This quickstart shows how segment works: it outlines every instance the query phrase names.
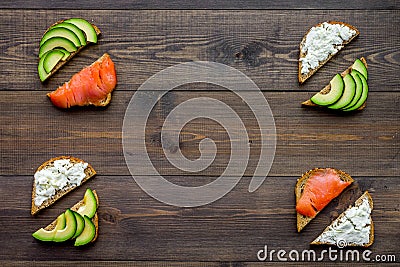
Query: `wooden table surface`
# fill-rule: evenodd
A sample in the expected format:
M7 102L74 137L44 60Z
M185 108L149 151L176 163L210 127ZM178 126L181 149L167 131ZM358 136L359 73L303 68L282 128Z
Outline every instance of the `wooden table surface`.
M230 265L241 266L257 264L257 252L267 244L269 249L301 250L310 249L309 243L337 216L336 206L350 204L345 194L324 211L300 234L296 232L294 185L301 174L314 167L332 167L344 170L353 176L357 183L356 194L367 189L374 199L375 242L370 249L373 255L395 255L400 262L400 177L399 173L400 145L400 14L398 1L337 1L333 4L322 1L278 1L271 3L260 1L148 1L89 1L79 4L61 0L42 1L1 1L0 6L0 141L0 265L17 265L29 264L59 266L73 262L78 266L90 263L97 266L120 263L222 266ZM250 138L251 154L245 175L234 189L218 201L197 208L182 208L168 205L151 198L135 183L125 163L122 147L122 127L125 111L131 98L140 85L157 72L175 64L197 60L222 63L240 70L255 82L268 101L275 119L277 138L276 154L270 173L260 188L253 193L248 193L248 186L258 161L261 147L260 132L250 109L240 98L230 91L212 85L188 84L170 92L158 102L148 121L146 132L146 144L150 158L160 174L170 181L180 185L197 186L210 182L221 175L229 161L231 141L222 126L210 120L198 119L184 126L180 147L184 155L191 159L199 157L199 140L207 137L214 140L218 148L216 159L209 168L197 173L186 173L174 167L163 155L160 139L160 131L165 118L174 107L188 99L205 96L217 99L232 107L244 121ZM38 47L41 36L51 23L70 17L82 17L95 23L103 31L99 42L84 49L46 83L42 84L37 75ZM45 95L66 81L75 73L101 56L105 52L109 53L116 65L118 83L109 108L90 107L62 110L54 107ZM90 162L97 171L96 177L35 217L30 216L31 190L34 171L43 162L58 155L72 155ZM31 233L52 221L56 216L81 198L86 187L97 190L100 198L99 217L99 239L92 245L76 249L69 244L44 244L32 239ZM301 107L300 103L321 89L335 73L341 72L360 56L367 58L369 66L369 95L366 109L361 112L345 115ZM314 24L328 20L344 21L357 27L361 34L302 86L297 80L298 45L304 34Z

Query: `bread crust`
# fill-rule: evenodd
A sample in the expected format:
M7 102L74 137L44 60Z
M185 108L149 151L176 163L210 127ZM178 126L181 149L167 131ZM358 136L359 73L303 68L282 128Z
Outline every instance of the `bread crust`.
M91 242L93 242L97 239L98 235L98 228L99 230L98 223L98 217L97 210L96 212L92 219L91 220L93 223L96 229L95 237L93 238ZM82 199L70 208L71 210L77 212L80 207L83 206L84 200ZM55 220L44 228L45 230L50 231L54 229L57 223L57 219L55 219ZM99 205L99 199L96 190L92 190L93 193L97 201L97 208Z
M323 108L325 108L314 103L309 99L303 102L302 101L302 106L318 107ZM321 89L320 93L325 94L329 93L331 89L331 85L329 84L322 89ZM352 66L350 66L344 71L340 74L343 79L344 77L344 76L351 72L352 68ZM362 61L366 68L368 68L368 65L365 58L361 56L360 60ZM366 100L363 105L358 108L357 110L361 110L365 108L366 106Z
M371 215L369 217L371 222L370 227L370 234L369 241L367 244L363 245L355 244L351 243L346 245L349 246L355 247L357 246L368 247L372 245L374 241L374 226ZM368 191L365 191L364 194L357 199L354 205L356 207L362 204L364 196L365 197L367 197L369 205L370 205L371 211L372 213L373 207L373 201L371 196ZM344 212L340 214L338 218L336 219L328 226L325 229L321 234L329 230L330 225L331 225L337 220L339 220L344 217L344 213L352 207L354 206L350 205ZM314 240L311 244L312 245L331 245L331 244L320 242L318 242Z
M308 74L301 74L302 63L299 59L298 63L298 80L300 84L302 84L316 72L334 56L342 49L338 49L340 50L336 53L331 55L329 55L327 59L319 63L318 67L314 69L310 70ZM340 24L346 26L355 31L356 31L356 34L351 37L348 41L344 41L342 44L344 46L351 42L354 39L360 34L359 30L357 29L353 26L347 23L338 21L327 21L327 23L332 24ZM313 27L317 27L322 25L325 22L322 22L310 28L303 37L301 43L300 41L299 50L299 58L304 58L306 54L302 52L302 48L306 40L306 37Z
M51 71L49 76L43 81L41 82L44 82L49 78L55 73L71 59L77 54L84 48L88 46L90 43L90 42L85 45L81 46L75 51L70 53L70 55L67 59L63 61L64 60L59 61ZM50 29L52 27L65 21L66 20L60 20L50 26L45 32L42 36L43 39L44 34L46 34ZM101 32L99 28L95 25L91 23L98 37L101 33Z
M310 170L305 173L298 179L295 188L296 204L296 206L302 194L304 188L307 182L311 175L318 171L320 171L325 169L327 168L315 168L311 170ZM316 211L316 216L312 218L310 217L305 216L297 212L296 211L297 217L297 231L299 232L312 220L317 216L320 211ZM335 170L339 175L340 179L344 181L353 183L354 181L352 177L348 174L343 171L334 168L330 168Z
M35 179L33 179L32 195L31 200L31 215L35 215L41 210L50 206L65 195L80 186L71 187L64 190L59 191L53 196L49 199L43 202L40 206L36 206L34 201L36 194L36 190ZM37 172L49 166L52 166L56 160L65 159L69 159L73 163L77 163L81 162L84 163L84 161L78 158L70 156L60 156L51 159L47 161L40 165L36 171ZM88 166L85 170L86 177L82 180L81 185L87 181L94 176L96 172L92 166L88 162Z

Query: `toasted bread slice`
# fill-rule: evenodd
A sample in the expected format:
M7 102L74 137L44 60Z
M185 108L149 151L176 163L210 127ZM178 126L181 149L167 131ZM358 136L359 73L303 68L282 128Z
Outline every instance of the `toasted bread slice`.
M322 170L324 170L320 168L316 168L309 171L302 175L302 177L298 179L295 187L296 205L298 203L309 178L311 177L311 175L318 171ZM317 216L320 211L316 211L316 215L313 217L308 217L297 212L297 231L299 232L312 220ZM336 169L334 169L339 176L342 181L353 183L354 181L350 175L340 170Z
M322 107L314 103L310 100L310 99L305 101L301 104L304 106L317 107ZM319 92L323 94L327 94L329 93L331 89L331 85L329 84L323 88L323 89ZM351 66L348 68L340 74L342 78L346 75L352 71L352 66ZM360 60L362 61L366 68L368 68L368 65L365 58L361 56ZM358 108L357 110L361 110L365 108L366 106L366 100L363 105Z
M326 228L315 240L310 243L313 245L335 245L340 247L349 246L357 246L368 247L372 245L374 241L374 227L371 215L373 208L373 201L367 190L359 199L357 199L353 207L351 206L346 210ZM350 227L342 237L340 235L345 227L338 232L337 228L343 227L346 223ZM360 218L364 220L365 225L356 225L360 223ZM355 219L349 215L358 216L358 220L351 220ZM355 210L357 214L354 214Z
M95 237L93 238L91 242L93 242L97 239L98 235L98 217L97 210L96 212L92 219L91 219L96 229ZM79 208L84 205L84 200L82 199L70 208L73 211L78 211ZM55 220L44 228L45 230L50 231L54 229L57 223L57 219ZM95 190L92 191L97 201L97 206L99 206L99 199L97 194Z
M347 44L351 42L352 40L358 36L360 32L353 26L349 24L343 22L335 21L329 21L326 23L333 24L338 24L343 25L348 27L356 32L349 40L343 42L342 45L337 47L338 51L335 53L331 54L323 61L319 62L319 64L316 68L312 69L311 68L307 74L301 74L302 64L303 66L302 61L299 60L298 67L299 65L298 74L298 80L300 84L304 83L305 81L315 73L325 64L335 55ZM307 54L302 52L302 49L306 41L307 36L311 30L313 28L310 28L304 36L300 44L299 49L300 47L300 52L299 59L304 58ZM313 27L319 27L325 22L321 22Z
M43 82L45 81L55 73L71 59L83 49L86 47L91 43L89 41L87 44L79 47L78 48L75 52L71 52L67 59L59 61L49 74L49 75ZM65 21L66 20L60 20L49 27L45 32L42 37L48 32L50 28ZM95 25L91 23L98 37L101 33L101 32L99 28Z
M56 194L51 197L43 202L40 206L35 206L36 188L36 183L34 178L32 191L31 208L31 215L35 215L37 213L41 210L48 207L54 203L59 199L76 188L79 186L68 187L65 189L56 191ZM81 162L84 163L84 161L80 159L74 157L66 156L61 156L59 157L53 158L45 162L38 168L36 172L54 165L54 161L62 159L69 159L73 163L77 163ZM81 185L87 181L97 173L89 163L87 167L84 171L86 175L83 179Z

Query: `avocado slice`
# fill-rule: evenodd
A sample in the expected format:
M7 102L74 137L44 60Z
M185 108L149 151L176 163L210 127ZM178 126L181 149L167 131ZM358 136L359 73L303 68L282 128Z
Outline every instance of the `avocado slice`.
M77 224L76 232L75 233L73 237L71 238L73 239L77 237L81 234L84 229L85 225L84 218L78 213L74 211L73 211Z
M46 70L45 71L43 64L44 66L44 60L46 56L47 52L42 58L40 58L38 66L38 71L39 77L42 82L46 80L50 75L50 73L47 73Z
M363 88L362 81L360 77L358 76L361 75L358 71L354 70L352 70L352 71L350 74L353 78L355 82L356 86L355 94L352 100L349 104L342 108L343 109L349 108L355 105L360 98L362 94ZM359 75L357 75L358 72Z
M354 97L356 89L356 85L354 80L350 74L346 74L343 79L344 85L344 91L342 95L338 101L333 104L328 106L328 108L333 109L340 109L344 107L350 103Z
M339 100L343 93L344 87L344 83L342 78L340 74L336 74L332 80L330 82L330 91L327 93L320 92L314 95L310 100L315 104L322 106L327 106L332 104Z
M85 226L81 234L77 237L75 241L74 246L80 246L85 245L92 241L96 234L96 228L92 221L86 215L82 216L84 217Z
M77 228L77 224L74 213L69 209L67 209L65 213L66 225L63 229L59 230L57 230L53 239L53 241L58 242L63 242L73 237L75 233Z
M87 21L83 19L79 18L70 18L72 19L65 20L65 22L73 24L79 28L84 32L86 36L86 40L93 43L97 43L97 35L95 30L91 24Z
M363 62L359 59L356 59L353 65L352 64L352 69L355 70L356 70L362 74L365 78L367 81L368 77L368 72L366 67Z
M345 111L351 111L356 110L362 106L365 102L367 98L368 94L368 86L366 78L360 73L357 73L362 82L362 93L360 98L353 106L343 109Z
M31 235L35 238L35 239L43 241L53 241L53 239L57 231L65 228L66 222L65 216L63 212L62 214L57 217L55 229L48 231L43 228L41 228Z
M62 27L63 28L65 28L75 33L75 34L79 39L81 45L86 45L86 40L85 35L82 31L82 30L78 28L78 27L73 24L67 22L64 22L57 24L51 27L50 29Z
M45 54L45 55L43 58L43 66L46 72L49 73L52 71L52 70L57 64L64 56L64 53L60 51L56 50L52 50Z
M74 44L76 47L80 47L81 45L80 41L77 35L72 31L68 29L61 27L57 27L59 28L53 28L47 31L43 36L40 43L40 46L42 46L44 42L53 37L62 37L67 39L74 43Z
M70 56L70 52L67 51L67 50L59 48L56 48L51 51L62 51L60 52L64 53L64 55L62 59L62 61L64 61Z
M44 42L40 47L39 52L39 58L41 58L45 53L58 47L62 48L68 51L69 52L73 52L77 50L77 48L74 44L74 43L67 39L62 37L52 37Z
M83 216L86 216L90 218L91 219L95 215L97 208L97 202L96 198L91 189L88 188L85 193L83 200L84 204L79 208L77 212Z

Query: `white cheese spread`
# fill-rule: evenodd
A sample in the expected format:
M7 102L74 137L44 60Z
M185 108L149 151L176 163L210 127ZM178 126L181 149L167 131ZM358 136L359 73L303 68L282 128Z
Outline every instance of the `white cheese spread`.
M350 244L363 245L368 244L370 240L371 222L370 213L371 215L371 208L368 201L368 197L364 197L361 205L350 208L344 212L344 216L335 220L328 228L329 229L325 231L313 242L319 242L337 245L340 242L345 242L345 244L350 245Z
M35 178L36 194L34 201L35 205L39 206L45 201L49 199L53 196L60 190L64 190L71 187L79 186L86 175L84 172L88 165L88 163L78 162L80 163L74 163L70 162L70 159L61 159L59 160L55 160L53 166L48 167L44 168L39 171L35 173L34 178Z
M302 63L301 74L308 74L310 70L314 69L318 67L319 63L325 60L331 55L336 54L343 46L343 42L348 40L357 33L347 26L340 24L332 24L325 22L320 25L320 26L311 28L311 29L307 35L305 40L302 44L301 51L306 54L305 57L299 59Z

